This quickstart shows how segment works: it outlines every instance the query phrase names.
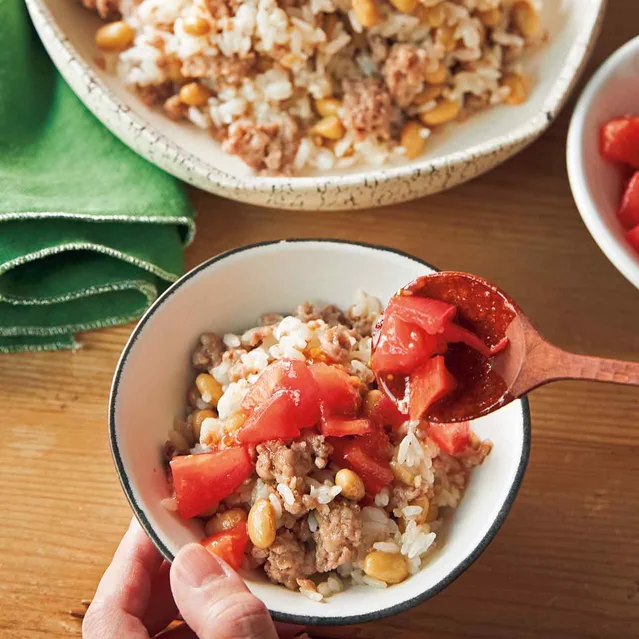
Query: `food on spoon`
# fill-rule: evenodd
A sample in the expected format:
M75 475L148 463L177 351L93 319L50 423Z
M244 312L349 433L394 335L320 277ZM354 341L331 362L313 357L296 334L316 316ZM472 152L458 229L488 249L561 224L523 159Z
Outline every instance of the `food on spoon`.
M625 166L629 170L634 172L625 185L617 214L620 223L625 231L626 241L639 253L639 116L628 116L614 119L602 126L600 136L601 153L605 159Z
M474 466L483 462L492 447L472 434L468 424L431 424L421 419L409 420L377 386L370 366L373 327L380 317L381 303L361 292L355 305L344 312L333 306L319 308L303 303L294 316L269 315L243 335L205 333L192 358L197 381L189 393L186 420L170 433L166 448L169 484L173 487L175 516L202 521L202 545L234 567L259 568L272 580L318 601L337 593L352 583L380 587L397 583L423 568L443 539L443 517L460 503ZM405 318L421 321L421 326L448 325L452 312L440 305L441 314L424 315L422 304L399 305Z
M148 106L161 108L170 119L190 123L220 142L224 151L239 156L249 167L262 174L301 174L418 157L428 145L428 137L447 123L464 121L472 113L500 104L518 105L528 100L529 84L519 68L524 53L543 44L546 34L539 21L543 0L490 0L455 2L448 0L284 0L179 0L81 0L110 22L95 33L103 66L112 71Z
M413 420L419 420L423 417L427 417L431 406L450 395L458 386L457 381L447 368L445 356L451 344L461 343L476 351L484 358L491 358L506 348L509 341L505 338L490 348L474 333L455 322L457 311L455 305L436 299L414 295L411 290L403 289L391 299L385 310L377 336L371 366L381 387L397 400L399 408Z

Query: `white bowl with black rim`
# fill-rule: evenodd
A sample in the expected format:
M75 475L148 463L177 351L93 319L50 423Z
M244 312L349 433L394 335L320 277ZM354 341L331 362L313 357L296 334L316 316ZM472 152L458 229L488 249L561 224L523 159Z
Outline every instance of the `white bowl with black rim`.
M532 90L528 100L521 106L497 106L450 126L429 140L427 151L417 159L386 166L368 166L297 177L268 177L255 175L238 157L227 155L207 133L195 127L172 121L157 110L149 109L115 76L104 71L96 61L95 33L101 22L95 14L83 8L79 0L25 0L32 20L49 54L65 79L84 104L117 136L135 151L163 169L200 188L235 200L268 207L294 209L356 209L405 201L455 186L488 171L524 148L542 134L556 117L576 83L595 43L607 0L545 0L542 24L549 34L548 43L539 51L532 52L523 62L525 73L532 78Z
M304 300L349 306L359 288L385 302L405 283L437 269L419 259L390 248L328 240L287 240L239 248L211 258L182 277L157 300L138 324L124 350L115 373L109 405L110 440L116 468L127 497L139 521L164 557L170 561L184 544L200 541L204 535L202 524L196 520L185 521L163 507L161 501L170 495L165 473L163 445L175 418L183 416L186 392L194 380L189 359L201 333L211 330L220 333L237 332L255 325L258 316L267 312L291 312ZM520 486L529 457L531 433L530 414L526 398L474 422L473 427L480 437L492 440L494 447L484 464L473 471L464 499L447 521L444 543L420 572L401 583L382 590L364 586L353 586L323 602L314 602L300 594L271 583L258 571L242 573L250 589L265 603L276 620L311 625L354 624L381 618L409 609L441 591L473 563L493 539L508 514Z

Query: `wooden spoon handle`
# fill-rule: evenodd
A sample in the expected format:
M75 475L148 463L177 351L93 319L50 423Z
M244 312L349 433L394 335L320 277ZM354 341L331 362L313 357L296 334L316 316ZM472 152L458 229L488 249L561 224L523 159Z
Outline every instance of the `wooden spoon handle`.
M633 362L568 353L537 336L535 340L531 340L524 365L510 390L513 397L518 397L542 385L553 381L564 380L587 380L639 386L639 362Z

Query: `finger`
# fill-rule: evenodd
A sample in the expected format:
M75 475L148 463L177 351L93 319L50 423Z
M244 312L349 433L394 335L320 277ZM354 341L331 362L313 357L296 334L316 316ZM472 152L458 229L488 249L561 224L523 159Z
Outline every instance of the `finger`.
M148 607L143 617L143 622L151 636L152 636L164 629L169 623L177 617L178 611L172 595L169 576L170 570L170 563L164 562L159 569L152 581L150 598Z
M304 626L291 624L279 623L276 622L275 625L278 635L279 639L294 639L298 637L304 633L306 629Z
M277 639L275 627L265 606L261 601L251 594L240 577L224 562L215 557L198 544L189 544L181 549L173 563L171 571L171 585L175 600L184 619L201 639Z
M145 638L149 635L140 619L146 610L150 596L152 576L156 573L162 562L162 558L135 519L133 519L100 583L83 622L83 636L89 639L106 639L125 636L132 639Z

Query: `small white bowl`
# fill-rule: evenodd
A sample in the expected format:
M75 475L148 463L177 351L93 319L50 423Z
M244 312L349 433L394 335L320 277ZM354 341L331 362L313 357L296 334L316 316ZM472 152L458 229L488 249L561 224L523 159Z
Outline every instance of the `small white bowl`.
M622 167L605 160L600 153L600 129L603 124L616 117L624 115L639 115L639 37L635 37L619 49L602 65L589 82L579 100L572 116L567 143L567 165L572 192L582 218L593 238L614 266L639 289L639 255L626 241L623 228L618 221L616 214L621 198Z
M293 311L297 304L305 300L349 306L360 288L386 302L397 289L418 276L434 271L433 267L413 257L388 248L326 240L295 240L261 244L237 249L212 258L185 275L160 297L138 324L124 350L116 370L110 398L109 417L110 439L115 465L127 497L140 522L162 554L171 561L182 545L203 539L202 523L184 521L159 503L169 495L163 463L162 447L174 418L183 415L186 392L193 380L189 357L203 331L223 333L252 327L261 313ZM511 507L523 477L530 451L530 418L527 400L521 400L475 422L473 426L480 437L492 440L494 448L484 464L473 471L469 487L459 508L452 514L445 544L422 571L400 584L382 590L356 585L320 604L301 595L267 582L263 575L243 573L249 588L265 602L275 619L304 624L352 624L381 618L407 609L438 593L471 565L492 540Z
M520 106L500 106L476 115L464 122L449 126L429 140L427 152L417 159L386 167L367 167L295 178L255 176L238 158L225 154L209 135L193 126L174 122L158 111L147 108L115 77L105 72L96 64L95 31L101 23L96 15L83 8L78 0L25 0L34 24L49 54L65 79L84 104L118 137L139 154L168 172L200 188L232 199L268 207L294 209L355 209L401 202L450 188L486 172L515 154L536 139L556 117L579 76L597 36L607 0L545 0L543 24L549 33L549 42L540 51L532 53L524 62L525 71L532 76L532 92L526 103Z

